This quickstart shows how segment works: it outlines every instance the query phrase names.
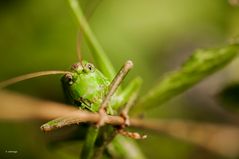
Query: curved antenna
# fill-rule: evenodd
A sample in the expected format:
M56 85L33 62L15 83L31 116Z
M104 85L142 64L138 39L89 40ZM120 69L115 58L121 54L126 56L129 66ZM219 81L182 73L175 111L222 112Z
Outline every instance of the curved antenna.
M80 31L79 31L77 35L77 44L76 45L77 49L77 53L78 59L81 65L84 66L82 64L82 60L81 47L82 35Z
M94 1L88 1L87 5L86 3L85 16L88 21L90 18L91 18L95 11L102 2L104 0L96 0Z
M0 82L0 89L16 83L22 81L38 77L43 76L52 75L61 74L65 74L70 73L70 74L73 72L65 71L59 71L53 70L55 71L43 71L31 73L15 77L2 82Z
M77 40L76 44L77 54L78 59L81 65L83 66L82 63L83 58L82 57L81 48L83 36L83 32L80 28L77 34ZM97 1L93 1L96 3L92 3L88 4L87 2L87 7L85 13L86 11L85 15L86 19L90 19L96 9L100 4L102 1L103 0L99 0ZM94 5L91 5L92 4Z

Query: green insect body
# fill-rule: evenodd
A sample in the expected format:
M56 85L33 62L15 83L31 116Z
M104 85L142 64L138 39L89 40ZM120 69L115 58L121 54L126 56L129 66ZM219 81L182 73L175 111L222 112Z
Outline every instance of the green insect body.
M86 109L93 112L98 112L98 111L103 100L109 89L110 82L107 77L104 76L98 69L94 67L94 65L86 61L83 61L80 63L73 64L71 68L72 72L71 74L66 74L62 79L62 84L66 97L71 104L78 106L82 109ZM128 101L129 97L138 89L141 84L141 78L137 78L131 82L126 89L125 89L120 93L116 92L112 97L107 108L107 114L113 115L117 113L118 108Z
M62 84L64 92L66 97L70 103L77 106L81 109L86 110L93 112L98 112L101 104L104 98L108 92L110 84L110 80L101 73L98 69L94 67L94 65L85 61L80 62L82 63L77 63L72 65L71 69L71 73L65 74L62 78ZM107 108L107 114L114 115L112 114L117 114L118 109L125 104L132 95L137 91L138 91L141 84L141 78L135 78L123 91L119 91L114 94L111 98L109 104ZM97 137L99 133L99 129L94 127L89 127L83 149L82 148L81 158L88 159L92 157L92 149L94 149L94 145ZM116 142L113 141L112 144L122 142L120 138L118 137Z
M100 71L94 67L94 65L83 60L82 62L72 65L71 71L48 71L38 72L27 74L10 79L0 83L0 88L3 88L21 81L42 76L57 74L65 74L62 78L62 84L65 96L70 103L77 106L81 109L86 110L93 112L98 112L102 105L102 104L112 88L111 86L114 80L112 82L106 77ZM137 77L128 84L126 88L114 92L108 102L106 109L106 113L111 115L115 115L119 114L119 108L123 107L129 100L132 97L138 92L142 82L141 78ZM116 136L110 144L107 149L110 153L115 155L119 158L144 159L144 156L135 144L134 142L129 139L124 139L123 136ZM95 145L96 140L102 136L99 136L100 129L92 125L88 129L86 136L83 148L82 147L81 158L84 159L88 159L92 158L94 153ZM53 120L43 125L41 128L58 127L59 120ZM111 137L107 135L112 135L112 129L107 129L111 131L106 131L103 136ZM128 148L123 145L130 145L130 151L136 153L131 154ZM120 150L118 145L122 145L121 148ZM112 128L110 125L108 128ZM118 73L115 78L117 77ZM105 139L101 140L104 141Z
M78 3L78 0L69 0L69 3L73 11L76 16L81 28L84 35L89 45L92 50L92 54L95 61L100 70L96 69L93 64L81 60L81 56L79 56L81 62L73 65L71 71L47 71L32 73L21 76L8 80L4 82L0 83L0 88L13 84L17 82L36 77L57 74L65 74L62 78L62 84L65 95L68 101L73 105L77 106L81 109L86 110L93 112L98 112L105 100L105 97L111 93L113 89L110 88L113 82L111 80L114 78L115 74L114 68L104 52L103 48L100 45L91 30ZM110 99L107 100L106 113L111 115L115 115L119 114L119 108L123 107L129 100L138 92L142 82L140 78L136 78L128 84L126 88L118 90L110 95ZM125 138L122 136L116 136L111 143L107 147L109 154L114 154L117 158L138 159L144 159L144 156L135 143L131 139ZM81 155L81 159L89 159L93 157L94 149L96 145L95 143L98 137L99 139L100 128L91 125L88 130L82 150ZM59 126L57 121L53 120L43 125L47 127L50 126L56 127ZM112 131L104 130L102 136L112 135ZM112 128L111 126L106 128ZM105 141L104 139L101 141Z
M103 99L107 92L110 84L110 82L99 70L94 67L94 65L85 61L80 62L82 63L77 63L72 65L72 74L66 74L62 79L62 85L66 96L69 101L73 104L77 106L82 109L86 109L93 112L98 112L99 109ZM117 113L112 111L119 107L119 104L123 102L122 98L116 94L116 95L113 96L109 105L107 108L107 113L113 115L111 114Z

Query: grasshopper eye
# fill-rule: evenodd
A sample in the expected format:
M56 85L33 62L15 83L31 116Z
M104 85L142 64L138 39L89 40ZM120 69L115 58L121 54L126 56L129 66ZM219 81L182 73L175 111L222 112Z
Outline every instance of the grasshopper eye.
M85 67L87 72L94 72L95 68L93 64L89 63L87 63Z
M73 76L70 74L65 74L65 78L68 84L71 85L73 84Z

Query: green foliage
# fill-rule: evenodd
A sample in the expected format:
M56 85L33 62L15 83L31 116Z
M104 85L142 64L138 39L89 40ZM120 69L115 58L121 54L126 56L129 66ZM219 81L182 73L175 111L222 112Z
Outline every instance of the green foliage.
M184 63L180 69L174 72L168 74L151 90L144 96L134 108L134 113L139 112L143 110L147 110L156 106L160 105L188 89L199 82L204 79L208 76L217 71L227 64L236 56L238 52L239 46L238 44L229 45L224 47L212 49L205 49L198 50Z

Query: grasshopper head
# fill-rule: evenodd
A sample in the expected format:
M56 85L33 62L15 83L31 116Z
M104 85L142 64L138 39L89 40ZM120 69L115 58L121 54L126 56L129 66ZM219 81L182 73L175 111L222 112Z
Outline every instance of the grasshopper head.
M101 103L104 96L107 91L109 83L109 82L105 76L90 63L85 61L82 61L82 63L79 63L73 64L71 68L72 72L71 74L66 74L63 78L63 86L66 90L64 91L68 92L68 96L70 96L71 100L75 101L75 103L80 103L80 107L82 108L86 108L92 111L98 111L99 107L100 102Z
M95 72L95 68L94 65L86 61L82 61L81 63L76 63L71 66L71 70L76 73L78 74L87 73L93 73Z

